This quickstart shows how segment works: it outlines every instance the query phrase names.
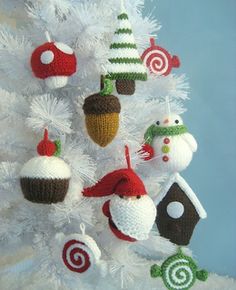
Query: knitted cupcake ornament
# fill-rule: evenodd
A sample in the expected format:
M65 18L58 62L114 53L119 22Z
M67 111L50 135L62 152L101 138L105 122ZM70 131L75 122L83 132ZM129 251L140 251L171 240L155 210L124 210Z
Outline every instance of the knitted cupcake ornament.
M67 193L69 185L69 181L71 176L71 172L69 167L62 159L58 157L61 150L60 141L51 142L48 138L48 132L45 128L44 139L38 144L37 149L39 156L31 159L25 163L20 173L20 180L21 188L25 198L30 201L36 203L41 203L48 204L55 203L63 201Z
M145 66L143 64L137 49L137 46L133 34L131 25L129 19L122 0L121 9L121 13L118 17L118 26L115 32L112 43L110 46L109 59L109 63L106 68L108 73L107 77L113 80L116 80L116 88L118 93L125 95L130 95L134 94L135 90L135 81L138 80L143 81L147 80L147 75Z

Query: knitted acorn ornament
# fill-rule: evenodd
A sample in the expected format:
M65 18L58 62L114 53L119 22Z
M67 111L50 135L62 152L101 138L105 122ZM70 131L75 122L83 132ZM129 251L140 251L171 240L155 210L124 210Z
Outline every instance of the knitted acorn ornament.
M172 68L178 68L180 65L180 61L177 55L171 56L170 54L167 50L155 44L155 40L154 38L150 38L150 42L151 46L145 50L141 57L141 58L143 62L152 74L158 75L168 76L171 72Z
M143 64L137 49L137 46L133 34L131 24L130 24L128 15L122 2L121 14L118 17L118 26L115 32L112 43L110 46L109 63L106 68L107 70L107 77L113 80L116 80L116 88L118 93L124 95L133 95L135 91L135 80L147 81L147 75L145 66Z
M195 262L191 257L184 255L180 249L178 253L168 258L163 262L162 267L155 264L151 267L150 272L152 278L156 278L161 277L167 289L172 290L190 290L195 283L197 279L201 281L206 281L208 277L208 272L205 270L199 270Z
M46 85L51 89L54 89L64 87L68 81L68 77L72 75L76 72L77 62L76 57L73 51L70 47L63 43L57 42L53 42L49 41L38 47L33 51L31 58L31 66L34 76L41 79L45 80Z
M44 139L38 144L37 149L39 156L31 159L25 163L20 173L20 180L21 188L25 198L30 201L36 203L43 203L48 204L55 203L63 201L67 193L69 185L69 181L71 176L71 172L69 167L61 158L55 157L60 155L61 148L60 141L51 142L48 138L48 132L45 128Z
M108 79L104 79L104 88L98 93L90 96L86 98L84 103L83 108L85 115L85 120L87 131L92 140L100 146L105 148L113 140L117 133L119 126L119 115L121 108L120 103L118 98L112 95L113 87L111 81Z

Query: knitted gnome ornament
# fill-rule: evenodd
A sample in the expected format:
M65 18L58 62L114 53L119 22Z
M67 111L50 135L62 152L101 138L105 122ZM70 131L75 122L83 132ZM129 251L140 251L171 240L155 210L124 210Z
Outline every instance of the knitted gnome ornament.
M64 237L61 242L62 248L62 261L66 268L71 271L80 274L84 273L96 265L99 265L101 255L101 251L93 238L85 234L85 228L84 224L79 225L83 234L74 234Z
M92 140L100 146L103 147L107 146L114 138L116 136L119 126L119 115L121 108L120 103L118 98L111 94L113 90L113 85L109 79L104 79L104 88L98 93L92 95L86 98L84 103L83 108L85 114L85 118L86 126L88 133Z
M71 172L69 166L62 160L63 159L56 157L60 155L60 142L58 141L53 142L48 139L48 132L49 131L45 130L44 135L44 139L38 144L37 149L39 156L31 159L25 163L20 173L20 180L21 188L25 198L30 201L36 203L42 203L47 204L61 202L63 201L67 193L69 185L69 181L71 176Z
M125 241L134 242L138 240L144 240L148 239L149 233L154 223L156 215L156 209L152 199L148 196L144 185L142 181L131 167L128 148L127 145L125 149L126 153L126 157L128 168L116 170L106 175L95 185L89 188L84 189L83 195L87 197L100 197L113 195L110 200L106 201L103 207L103 213L109 220L109 226L114 235L118 238Z
M118 26L113 38L112 44L110 45L109 62L106 68L108 73L107 77L113 80L116 80L116 84L117 92L124 95L130 95L134 94L135 90L135 81L138 80L144 81L147 80L147 75L145 66L143 64L138 52L137 47L129 20L128 15L122 2L122 9L121 13L118 17Z
M173 67L174 68L178 68L180 65L180 61L177 55L171 56L170 54L167 50L155 44L155 40L154 38L150 38L150 42L151 46L147 49L144 52L141 57L143 61L144 64L149 68L150 72L159 76L160 75L166 76L170 74Z
M188 132L187 127L183 123L182 118L178 115L171 113L165 115L161 115L156 122L156 124L151 125L147 130L144 136L145 142L144 146L142 148L143 153L146 153L145 160L153 159L153 165L155 166L159 173L166 173L170 174L172 173L179 172L187 168L191 161L192 160L193 152L196 152L197 148L197 143L194 137Z
M51 89L55 89L64 87L68 81L68 77L72 75L76 72L77 62L76 57L73 51L70 47L63 43L57 42L52 42L48 36L49 41L38 47L33 51L31 58L31 67L34 75L38 78L45 80L46 85Z
M151 277L156 278L161 277L167 289L172 290L190 290L195 283L197 279L201 281L206 281L208 277L208 272L205 270L199 270L195 262L191 257L184 255L180 249L178 253L168 258L163 262L162 267L155 264L151 267L150 271Z

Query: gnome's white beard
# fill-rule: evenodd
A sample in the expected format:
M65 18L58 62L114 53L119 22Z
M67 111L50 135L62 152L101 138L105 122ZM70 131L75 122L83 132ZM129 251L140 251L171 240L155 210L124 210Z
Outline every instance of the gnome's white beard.
M144 240L148 239L148 237L154 223L156 216L156 208L152 200L149 196L145 195L138 199L132 200L122 199L118 196L113 197L110 202L110 212L114 223L121 232L126 235L137 240Z

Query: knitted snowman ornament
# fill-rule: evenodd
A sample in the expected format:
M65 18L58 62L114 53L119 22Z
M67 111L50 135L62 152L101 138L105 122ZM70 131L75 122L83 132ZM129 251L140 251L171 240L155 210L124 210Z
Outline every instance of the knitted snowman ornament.
M126 147L126 156L128 168L116 170L106 175L95 185L89 188L84 189L83 195L87 197L100 197L113 195L110 200L106 201L103 207L103 214L109 219L109 226L113 234L118 238L125 241L134 242L138 240L147 240L155 220L156 214L156 208L151 198L147 194L146 190L142 181L131 168L128 147Z
M25 198L31 202L48 204L53 203L62 202L66 195L68 190L71 173L70 167L59 157L61 148L60 147L60 142L58 141L53 142L48 139L48 132L49 131L45 130L44 135L44 139L38 144L37 149L39 156L31 159L25 163L20 173L20 180L21 188Z
M96 265L102 265L100 260L101 256L101 252L98 246L93 238L85 234L85 227L83 223L80 226L82 234L74 234L64 237L59 236L61 240L60 242L62 250L61 252L62 254L61 256L64 266L70 271L81 274L84 273Z
M155 264L151 267L150 271L151 277L155 278L162 277L164 283L167 289L172 290L190 290L195 283L197 279L201 281L206 281L208 277L208 272L205 270L199 270L195 262L191 257L184 255L180 249L178 253L168 258L163 262L162 267Z
M182 119L179 115L172 113L164 115L160 115L158 119L155 124L151 125L147 130L144 136L145 142L144 146L142 147L142 151L146 153L145 160L153 159L153 164L158 170L158 172L171 174L176 172L180 172L187 168L190 163L192 159L193 153L197 151L197 143L194 137L188 132L187 127L183 123Z
M31 66L34 76L40 79L45 80L45 84L51 89L55 89L64 87L67 84L69 76L73 75L76 71L77 63L76 57L72 49L67 45L63 43L59 42L52 42L48 34L46 35L49 41L41 45L34 50L31 56Z

